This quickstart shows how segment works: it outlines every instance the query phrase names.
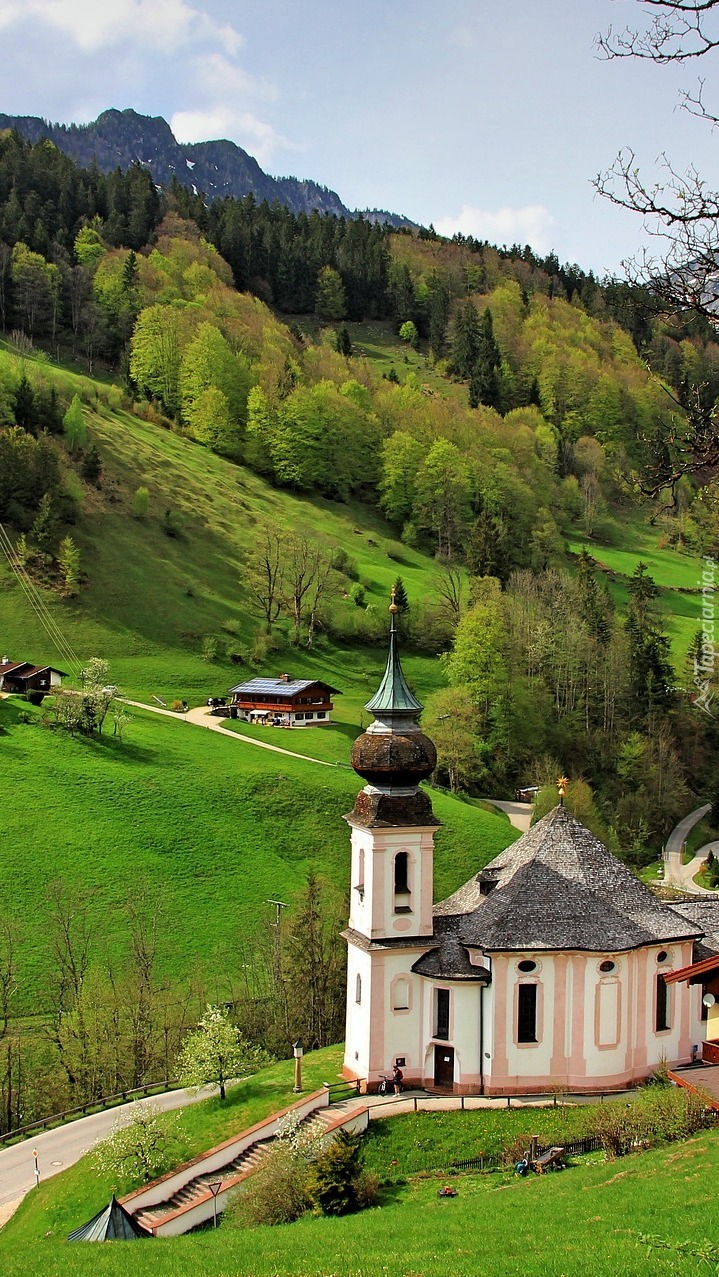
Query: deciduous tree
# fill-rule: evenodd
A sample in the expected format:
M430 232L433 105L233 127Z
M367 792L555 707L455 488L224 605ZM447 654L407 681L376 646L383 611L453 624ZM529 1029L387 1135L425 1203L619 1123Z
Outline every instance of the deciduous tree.
M221 1100L226 1099L226 1086L229 1081L249 1072L253 1072L269 1063L271 1059L262 1048L247 1041L239 1030L230 1022L228 1013L224 1008L208 1005L205 1012L196 1029L186 1036L178 1062L179 1075L184 1085L201 1087L211 1085L218 1085Z

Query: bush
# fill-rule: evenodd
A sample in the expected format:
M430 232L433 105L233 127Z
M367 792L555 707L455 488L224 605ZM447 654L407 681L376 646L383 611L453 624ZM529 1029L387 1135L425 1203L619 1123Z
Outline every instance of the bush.
M359 569L355 560L343 548L336 548L332 555L332 566L336 571L350 579L355 580L359 579Z
M606 1156L612 1158L623 1156L636 1149L667 1141L684 1139L704 1128L707 1123L707 1104L704 1098L683 1088L654 1086L645 1089L634 1102L626 1105L618 1103L604 1105L597 1114L595 1132L601 1140Z
M350 600L355 606L364 607L366 599L366 591L364 586L360 582L355 582L350 588L348 596Z
M233 1199L225 1214L230 1226L238 1227L292 1223L308 1210L310 1203L306 1188L307 1172L307 1163L286 1143L276 1143L256 1171Z
M180 534L184 525L184 521L181 514L177 511L167 508L162 517L161 524L163 532L169 537L174 538Z
M380 1188L380 1178L374 1171L363 1169L360 1174L356 1183L358 1209L363 1210L374 1206L378 1203Z
M361 1135L343 1129L339 1131L328 1146L318 1155L311 1168L308 1183L309 1196L315 1211L327 1215L343 1215L359 1208L359 1181L362 1170Z
M140 486L134 493L132 504L132 513L135 518L139 519L143 519L148 515L149 509L149 492L148 488L144 486Z
M213 635L207 635L203 638L202 645L202 659L208 663L216 660L218 648L218 639Z

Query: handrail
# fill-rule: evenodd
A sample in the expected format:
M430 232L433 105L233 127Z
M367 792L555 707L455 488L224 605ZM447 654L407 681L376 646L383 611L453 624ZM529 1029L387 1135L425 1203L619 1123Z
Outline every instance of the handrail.
M179 1080L164 1080L146 1084L141 1087L128 1089L110 1096L101 1097L87 1101L83 1104L0 1134L0 1145L21 1136L56 1125L62 1125L65 1119L89 1115L88 1110L99 1111L118 1106L134 1096L146 1096L151 1092L163 1092L180 1088Z
M330 1104L334 1102L335 1093L342 1092L346 1099L347 1093L357 1095L361 1094L360 1087L360 1079L345 1081L332 1083L326 1082L322 1084L324 1089L328 1092Z

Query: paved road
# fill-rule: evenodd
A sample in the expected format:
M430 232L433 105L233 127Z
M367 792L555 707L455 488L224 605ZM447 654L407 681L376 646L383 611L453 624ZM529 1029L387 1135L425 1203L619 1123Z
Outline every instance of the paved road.
M696 894L712 894L697 886L693 881L694 874L698 872L701 863L695 864L696 859L684 867L681 862L682 848L692 829L711 809L711 803L706 803L696 809L678 823L667 839L664 860L664 879L665 883ZM700 860L706 859L706 850Z
M533 804L514 801L497 800L493 798L482 799L506 813L511 824L522 832L526 832L530 829L533 808Z
M0 1150L0 1219L4 1222L11 1212L2 1210L10 1203L16 1205L35 1184L33 1149L37 1151L41 1180L51 1177L75 1163L96 1144L107 1136L119 1115L127 1112L133 1105L125 1104L105 1111L72 1121L66 1125L28 1138L22 1142ZM135 1101L143 1106L153 1105L163 1111L171 1111L206 1098L216 1092L216 1088L209 1087L197 1092L180 1089Z
M719 841L712 841L699 848L694 857L687 865L679 865L678 873L679 879L684 890L696 894L703 894L717 898L717 891L701 887L693 881L695 876L699 873L711 850L715 856L719 853Z
M225 727L222 719L212 716L210 706L201 706L192 708L185 714L122 697L117 699L128 705L143 709L150 712L176 719L184 720L194 725L207 728L219 732L227 737L241 741L269 751L300 759L324 766L334 767L340 764L324 761L253 738Z

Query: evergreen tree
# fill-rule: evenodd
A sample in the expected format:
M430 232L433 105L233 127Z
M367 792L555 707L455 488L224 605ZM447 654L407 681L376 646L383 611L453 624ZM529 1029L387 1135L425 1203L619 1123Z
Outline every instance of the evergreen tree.
M337 352L342 355L349 358L352 354L352 345L349 333L346 325L342 325L337 331L336 335L335 344Z
M358 1203L357 1187L362 1165L361 1134L341 1128L329 1145L320 1152L312 1165L308 1183L309 1196L316 1210L326 1215L342 1215L357 1209Z
M428 314L428 333L430 350L435 359L440 359L445 355L450 306L450 293L445 279L436 272L429 280L427 308Z
M102 464L99 452L95 444L92 444L85 454L82 461L81 468L81 476L85 482L92 484L99 487L102 470Z
M63 429L68 450L74 452L83 447L87 440L87 430L81 401L77 393L73 398L63 418Z
M30 536L39 553L45 555L51 555L56 531L56 518L52 498L48 491L41 498L37 515L32 525Z
M469 391L469 399L470 407L475 408L482 404L498 409L500 402L500 388L499 371L501 364L501 355L493 333L493 324L491 310L487 307L484 312L479 327L476 359L471 369Z
M646 564L640 561L630 580L626 620L626 629L629 641L629 689L634 711L644 722L649 721L657 710L665 710L672 704L674 676L670 658L670 647L668 638L660 629L655 606L660 591L648 572Z
M394 582L394 601L398 609L400 614L406 614L409 610L409 602L405 587L401 576L397 576Z
M455 320L452 343L452 354L451 367L453 372L465 380L470 377L479 357L480 351L480 325L476 307L471 300L467 300L459 306Z
M35 392L24 371L14 391L13 400L13 413L16 424L31 434L38 434L38 425L35 396Z
M344 286L340 274L329 266L324 266L318 274L315 304L315 312L319 318L326 320L342 320L347 313L347 302Z
M58 553L58 565L62 574L64 586L63 592L65 597L72 598L77 594L80 578L80 555L76 545L70 536L66 536L61 542Z

